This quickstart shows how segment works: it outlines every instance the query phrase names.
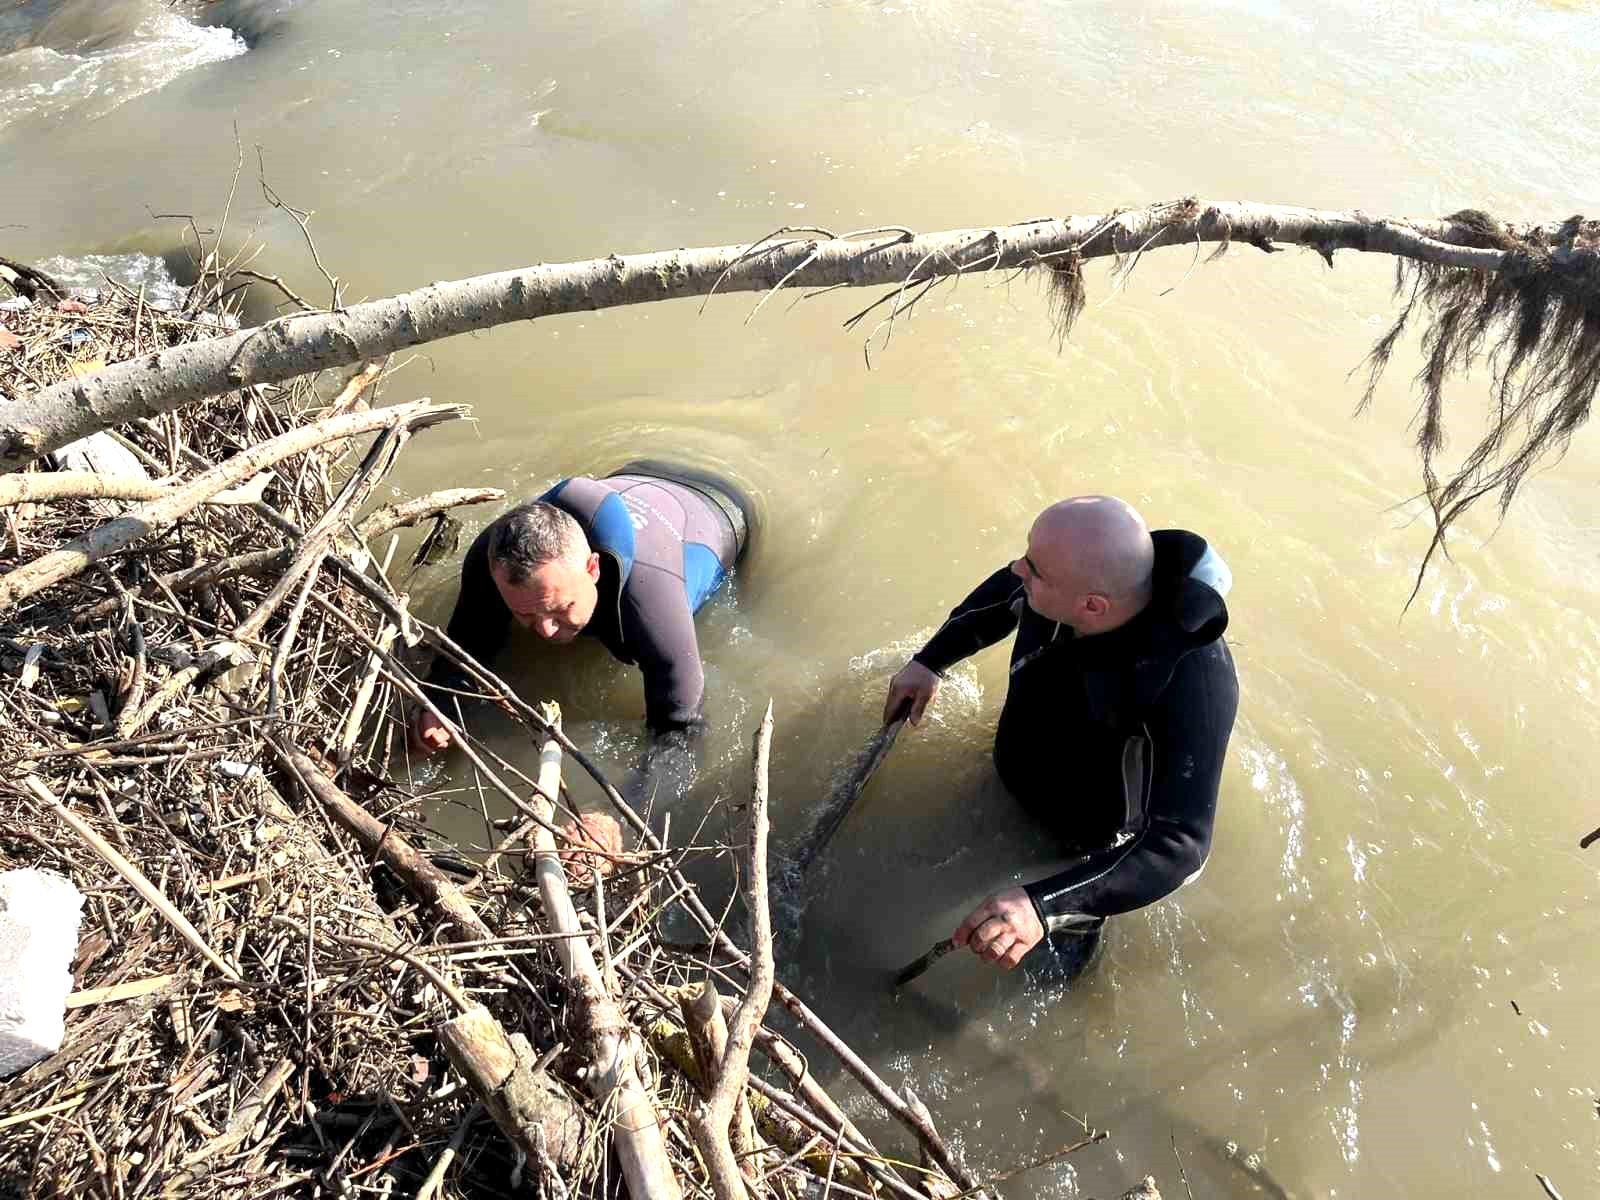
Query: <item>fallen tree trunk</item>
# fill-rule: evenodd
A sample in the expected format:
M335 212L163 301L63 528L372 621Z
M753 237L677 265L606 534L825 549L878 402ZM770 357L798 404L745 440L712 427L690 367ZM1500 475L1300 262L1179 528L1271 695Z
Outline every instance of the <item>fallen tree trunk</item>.
M1530 257L1542 255L1551 278L1593 291L1597 274L1594 224L1502 225L1474 212L1437 220L1372 217L1354 212L1190 198L1100 215L1046 219L1005 226L921 234L895 227L837 236L824 229L783 230L756 244L697 248L533 266L434 285L331 312L293 314L225 337L180 345L53 386L4 407L0 428L0 472L12 470L94 431L168 411L237 388L276 382L513 321L727 291L760 291L784 286L825 287L899 285L888 319L915 301L908 289L965 272L1043 267L1075 278L1082 259L1139 254L1160 247L1246 242L1268 251L1285 244L1315 248L1330 260L1337 249L1386 254L1427 266L1490 273L1526 270ZM1069 323L1081 306L1080 281L1062 314Z

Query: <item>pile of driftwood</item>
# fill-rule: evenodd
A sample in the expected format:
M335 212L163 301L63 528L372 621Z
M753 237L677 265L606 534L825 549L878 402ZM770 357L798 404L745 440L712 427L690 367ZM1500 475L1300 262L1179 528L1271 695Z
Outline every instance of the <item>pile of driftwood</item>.
M755 735L747 838L730 853L742 885L751 945L737 946L683 875L685 852L665 845L564 733L554 709L532 707L406 607L392 531L502 493L456 490L396 501L379 488L409 437L467 411L424 401L374 408L381 363L351 376L252 388L106 433L0 483L0 870L34 866L67 875L86 898L62 1049L0 1084L0 1197L580 1195L662 1200L709 1192L720 1200L807 1194L941 1200L987 1188L952 1152L915 1096L892 1089L775 976L766 894L766 784L771 712ZM187 312L157 312L124 288L76 299L12 270L31 304L0 305L0 404L19 399L95 365L214 335L229 320L229 279L214 268L202 276ZM462 730L455 733L478 778L517 814L495 845L468 852L428 833L419 796L394 783L408 711L434 701L417 684L425 650L461 661L481 694L518 722L541 754L535 779ZM790 1036L823 1050L882 1108L875 1130L904 1126L905 1145L879 1149L828 1093ZM595 778L626 832L620 848L571 818L561 774L575 769ZM657 918L678 905L703 931L699 945L666 942Z

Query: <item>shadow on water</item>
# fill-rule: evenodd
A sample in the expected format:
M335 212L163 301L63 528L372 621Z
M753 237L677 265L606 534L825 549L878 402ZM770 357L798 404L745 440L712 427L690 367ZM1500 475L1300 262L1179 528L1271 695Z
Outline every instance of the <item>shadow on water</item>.
M1236 1196L1242 1183L1250 1194L1281 1200L1304 1200L1310 1194L1282 1184L1263 1166L1253 1165L1238 1153L1236 1140L1196 1126L1191 1119L1167 1106L1159 1091L1132 1097L1106 1108L1098 1088L1076 1091L1059 1083L1059 1072L1042 1057L1014 1049L993 1026L924 991L906 989L896 996L894 1005L908 1034L936 1040L981 1039L985 1066L969 1071L970 1082L995 1084L1010 1094L1018 1107L1033 1114L1086 1114L1095 1126L1110 1129L1113 1143L1119 1139L1128 1145L1153 1145L1170 1140L1182 1149L1191 1186L1203 1186L1203 1194ZM1071 1003L1073 988L1034 979L1012 1004L1055 1007ZM1061 1045L1051 1059L1069 1061L1082 1057L1082 1046ZM1061 1121L1061 1141L1071 1140L1076 1126ZM1135 1172L1160 1169L1164 1164L1134 1163Z
M220 0L207 6L196 18L197 23L206 26L227 28L243 41L249 49L254 50L284 35L288 30L294 18L294 10L303 4L305 0Z

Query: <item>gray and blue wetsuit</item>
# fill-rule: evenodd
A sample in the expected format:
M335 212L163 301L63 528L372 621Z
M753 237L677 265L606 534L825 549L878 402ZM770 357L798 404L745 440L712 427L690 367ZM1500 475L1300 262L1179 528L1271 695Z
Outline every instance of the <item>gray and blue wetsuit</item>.
M581 635L598 639L619 661L638 665L644 677L646 724L655 735L694 729L700 722L704 680L693 615L715 594L745 550L752 517L746 502L733 487L689 470L652 466L648 474L642 464L606 478L575 477L562 481L539 498L572 515L600 560L597 607ZM449 637L480 662L489 662L506 643L512 617L491 576L489 562L490 525L474 540L463 561L460 590L447 630ZM436 689L469 690L465 674L442 659L427 682Z

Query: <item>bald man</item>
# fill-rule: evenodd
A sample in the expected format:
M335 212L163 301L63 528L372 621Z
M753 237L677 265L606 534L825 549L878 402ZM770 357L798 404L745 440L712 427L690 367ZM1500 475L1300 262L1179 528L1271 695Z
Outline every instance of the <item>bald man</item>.
M1237 678L1226 643L1228 568L1202 537L1182 530L1150 531L1134 508L1113 497L1083 496L1051 505L1032 523L1023 555L988 578L959 605L933 637L891 681L885 707L886 722L907 703L912 724L919 723L949 667L1015 632L1008 687L992 754L1001 783L1077 860L1057 875L991 895L960 923L952 938L985 959L1009 970L1048 935L1069 973L1088 964L1107 917L1151 904L1198 876L1208 855L1223 761L1237 706Z

